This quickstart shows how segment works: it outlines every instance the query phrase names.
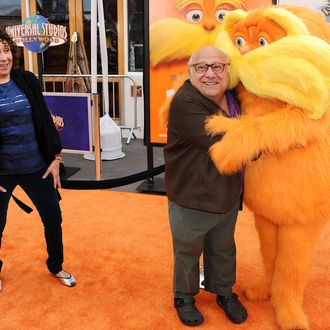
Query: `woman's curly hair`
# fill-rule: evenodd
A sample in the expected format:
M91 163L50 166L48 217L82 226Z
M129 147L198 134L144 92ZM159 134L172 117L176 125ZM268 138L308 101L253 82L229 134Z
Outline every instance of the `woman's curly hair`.
M16 55L16 46L13 40L10 36L6 31L4 28L0 28L0 42L4 43L3 44L7 43L9 46L13 56L13 62L15 61Z

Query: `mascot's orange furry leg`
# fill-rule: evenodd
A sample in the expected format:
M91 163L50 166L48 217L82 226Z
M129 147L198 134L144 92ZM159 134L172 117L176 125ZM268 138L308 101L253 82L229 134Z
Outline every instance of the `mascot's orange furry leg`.
M309 329L309 323L302 306L304 291L310 269L313 249L324 227L324 223L298 225L278 226L277 235L275 244L276 248L276 255L274 259L274 251L268 251L274 238L275 230L270 229L270 225L265 221L258 223L257 229L261 238L261 250L266 270L266 277L273 272L273 277L271 281L271 301L275 310L277 322L282 329ZM247 289L250 295L255 295L253 286ZM269 243L264 235L266 233L270 234Z
M273 278L274 267L277 250L277 234L278 226L256 215L255 216L255 223L256 227L259 237L260 245L260 249L262 256L264 268L264 274L262 278L258 278L249 284L245 289L245 293L250 300L264 300L269 298L270 294L272 278Z

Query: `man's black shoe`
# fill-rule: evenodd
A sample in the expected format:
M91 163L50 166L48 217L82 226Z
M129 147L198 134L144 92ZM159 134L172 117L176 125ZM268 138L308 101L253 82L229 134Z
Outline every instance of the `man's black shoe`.
M217 303L224 311L229 320L237 324L242 323L247 320L248 315L247 311L243 305L241 303L238 298L237 294L234 293L229 296L223 296L217 295L216 301Z
M176 309L178 315L182 323L188 326L196 326L201 324L205 321L202 315L195 305L195 299L193 298L174 298L174 306Z

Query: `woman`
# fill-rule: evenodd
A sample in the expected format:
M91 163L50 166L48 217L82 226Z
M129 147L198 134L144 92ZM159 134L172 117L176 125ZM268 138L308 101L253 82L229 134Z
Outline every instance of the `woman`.
M43 223L48 255L46 264L51 274L63 284L70 287L76 285L76 280L71 274L62 270L63 256L62 230L61 225L62 220L57 188L60 188L59 166L62 161L60 154L62 148L58 134L43 97L39 82L32 72L12 69L14 44L8 33L0 29L0 243L5 226L9 200L15 187L19 185L25 191L36 207ZM0 258L0 272L3 263Z

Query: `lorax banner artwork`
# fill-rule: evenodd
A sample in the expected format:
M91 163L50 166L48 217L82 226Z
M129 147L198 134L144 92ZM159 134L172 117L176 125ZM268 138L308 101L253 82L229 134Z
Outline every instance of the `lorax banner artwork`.
M272 4L272 0L170 0L164 1L150 0L145 2L145 69L144 82L145 94L145 145L163 145L167 142L166 128L161 127L158 114L160 108L173 92L173 88L178 77L187 74L187 61L193 52L202 47L213 44L220 30L224 17L228 11L236 9L243 9L247 10L260 7L266 7Z

